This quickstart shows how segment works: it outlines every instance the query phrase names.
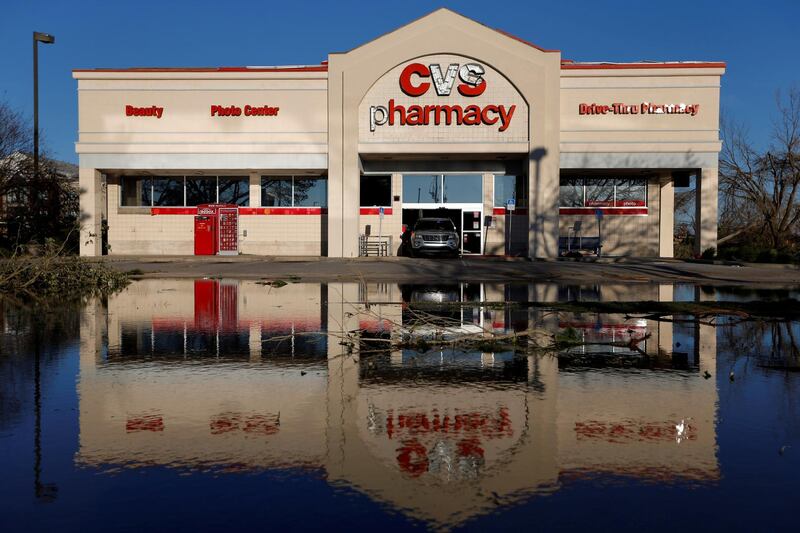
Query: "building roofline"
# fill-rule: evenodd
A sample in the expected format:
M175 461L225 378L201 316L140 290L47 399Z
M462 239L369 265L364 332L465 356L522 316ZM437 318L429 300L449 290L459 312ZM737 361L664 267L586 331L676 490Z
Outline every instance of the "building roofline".
M562 60L561 69L568 70L614 69L653 69L676 68L717 68L726 69L726 62L685 61L678 61L656 62L645 61L625 63L609 62L576 62L569 60Z
M101 73L108 72L142 72L146 73L161 72L165 73L196 72L290 72L327 72L328 68L327 64L322 64L318 65L278 66L241 66L235 67L231 66L213 67L146 67L112 68L72 69L72 73L89 72Z

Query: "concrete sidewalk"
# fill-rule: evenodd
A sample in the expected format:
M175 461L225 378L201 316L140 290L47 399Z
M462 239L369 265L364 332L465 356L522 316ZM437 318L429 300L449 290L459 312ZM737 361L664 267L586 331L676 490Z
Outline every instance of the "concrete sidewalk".
M605 258L589 261L562 260L532 261L521 258L482 257L455 259L429 259L398 257L374 258L274 257L239 255L235 256L112 256L92 259L106 263L114 268L148 278L195 277L219 277L245 279L274 279L298 277L306 281L354 281L358 280L410 282L473 281L533 281L572 284L672 282L689 282L707 285L747 285L777 287L800 287L800 268L792 265L744 265L716 264L657 259Z

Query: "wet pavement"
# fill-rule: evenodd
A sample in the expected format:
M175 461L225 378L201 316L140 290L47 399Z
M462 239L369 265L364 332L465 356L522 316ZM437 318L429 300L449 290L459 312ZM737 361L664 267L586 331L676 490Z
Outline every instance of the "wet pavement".
M741 263L717 264L664 259L606 258L579 261L575 260L531 261L524 258L467 256L455 259L439 259L396 257L371 258L279 257L244 256L229 257L207 256L108 256L96 259L124 272L134 271L137 276L151 278L191 278L206 277L248 279L287 279L295 277L308 282L353 281L391 281L403 283L435 283L443 279L466 282L483 281L503 282L511 280L541 283L546 282L571 285L580 284L631 283L694 283L719 286L745 286L762 285L790 287L800 285L800 267L793 265L749 264Z
M704 317L587 311L554 305L566 302L785 301L798 298L797 290L757 291L679 283L618 284L333 282L280 284L242 279L144 279L105 299L32 310L2 300L3 331L0 358L0 497L2 530L96 531L362 528L401 529L635 529L789 530L795 524L793 496L800 487L800 323L778 319L758 320L739 315Z

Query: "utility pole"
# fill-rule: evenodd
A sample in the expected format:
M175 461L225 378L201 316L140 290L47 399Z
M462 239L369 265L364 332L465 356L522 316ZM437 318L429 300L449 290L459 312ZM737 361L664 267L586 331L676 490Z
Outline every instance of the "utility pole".
M49 34L33 31L33 94L34 122L33 142L34 144L33 162L34 170L34 181L38 176L39 142L38 111L38 43L51 44L55 43L55 37Z

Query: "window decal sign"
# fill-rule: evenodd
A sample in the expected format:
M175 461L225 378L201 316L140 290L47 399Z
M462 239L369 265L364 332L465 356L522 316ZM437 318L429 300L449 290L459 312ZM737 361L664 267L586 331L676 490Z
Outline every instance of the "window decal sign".
M130 117L153 117L159 119L163 117L164 107L155 106L139 107L131 105L125 105L125 116Z
M578 110L579 115L668 115L679 114L688 115L694 117L699 113L700 108L700 104L688 104L682 103L662 104L647 102L643 102L638 104L613 103L609 105L594 103L579 103Z

